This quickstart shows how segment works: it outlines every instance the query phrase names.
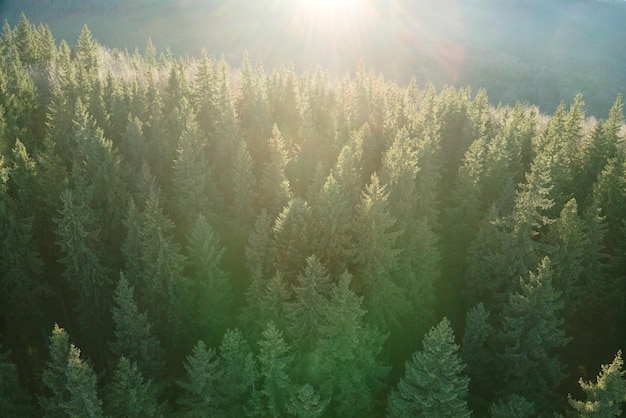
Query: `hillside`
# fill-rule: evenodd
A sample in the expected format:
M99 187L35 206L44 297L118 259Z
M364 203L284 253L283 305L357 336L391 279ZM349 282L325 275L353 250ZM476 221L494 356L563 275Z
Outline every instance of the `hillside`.
M65 39L72 43L85 22L100 42L110 48L143 50L149 37L160 51L170 48L175 56L192 54L197 57L203 47L212 56L218 58L223 54L229 62L238 62L246 49L252 58L270 67L292 63L299 71L321 65L337 77L355 71L361 59L389 79L405 84L414 76L420 85L431 79L439 89L444 86L487 88L493 101L512 105L518 100L539 106L543 112L552 113L561 100L571 101L579 91L585 95L588 114L601 117L608 112L609 104L618 93L626 93L626 3L589 0L564 0L542 1L530 0L410 1L356 0L357 10L351 12L347 26L327 14L315 19L306 14L306 0L249 1L245 0L173 0L77 1L5 0L0 7L0 16L15 25L22 10L33 23L47 22L58 39Z

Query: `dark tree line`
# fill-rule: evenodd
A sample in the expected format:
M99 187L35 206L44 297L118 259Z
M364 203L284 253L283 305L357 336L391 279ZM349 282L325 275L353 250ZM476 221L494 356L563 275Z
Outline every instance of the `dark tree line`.
M333 81L321 68L298 75L288 66L268 71L244 57L240 70L208 57L175 59L157 54L150 43L143 54L112 51L98 45L85 26L75 46L55 43L46 27L33 27L24 16L14 29L5 24L0 47L0 411L6 416L369 416L532 417L558 413L575 416L618 416L626 395L620 350L626 342L626 161L622 99L618 97L605 120L586 119L582 95L546 116L531 107L491 107L485 92L395 85L361 67L355 76Z

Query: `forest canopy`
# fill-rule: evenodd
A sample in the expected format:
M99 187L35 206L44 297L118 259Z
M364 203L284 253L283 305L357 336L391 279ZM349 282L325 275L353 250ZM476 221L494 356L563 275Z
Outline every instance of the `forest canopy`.
M355 72L339 79L320 67L302 72L289 65L268 69L244 55L238 66L208 56L175 58L148 43L142 53L112 50L100 45L85 25L75 43L56 42L47 25L33 26L24 15L14 27L5 23L0 44L0 410L8 416L449 416L619 416L626 393L621 350L626 344L626 130L621 96L617 96L603 118L587 117L583 94L548 114L524 104L493 106L484 90L395 83L361 64Z

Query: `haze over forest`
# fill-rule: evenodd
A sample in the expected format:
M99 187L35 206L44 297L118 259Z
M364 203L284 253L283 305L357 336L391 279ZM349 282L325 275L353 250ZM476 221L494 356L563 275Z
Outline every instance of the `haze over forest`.
M379 0L207 1L191 0L39 1L1 2L0 15L8 18L0 35L0 416L110 417L480 417L501 418L621 416L626 396L622 351L626 346L626 129L622 95L625 74L624 3L589 1L385 1Z
M143 50L149 37L159 51L171 50L174 55L198 55L202 48L218 59L223 53L229 63L238 63L246 50L254 63L257 59L268 67L292 63L299 71L320 65L332 74L340 76L355 71L361 61L390 80L405 84L414 76L420 86L430 79L439 89L445 84L462 87L486 88L493 103L503 102L511 105L518 101L539 105L543 112L552 113L561 100L571 101L579 91L585 96L587 115L605 116L615 96L626 91L626 2L586 0L453 0L431 1L383 0L356 1L358 7L347 12L345 17L341 9L312 16L305 0L96 0L4 0L0 5L0 16L16 24L23 10L32 23L48 23L56 39L74 40L85 23L102 45L111 48Z

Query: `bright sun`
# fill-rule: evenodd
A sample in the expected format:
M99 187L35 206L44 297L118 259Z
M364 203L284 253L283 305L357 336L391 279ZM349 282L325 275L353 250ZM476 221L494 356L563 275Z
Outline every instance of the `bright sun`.
M354 36L353 30L360 24L361 9L366 0L295 0L298 25L309 32L309 36L316 36L339 37Z
M327 15L329 17L333 17L333 15L347 13L353 11L358 5L359 0L298 0L303 7L307 8L310 13L315 14Z

